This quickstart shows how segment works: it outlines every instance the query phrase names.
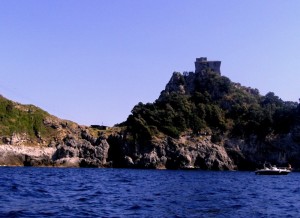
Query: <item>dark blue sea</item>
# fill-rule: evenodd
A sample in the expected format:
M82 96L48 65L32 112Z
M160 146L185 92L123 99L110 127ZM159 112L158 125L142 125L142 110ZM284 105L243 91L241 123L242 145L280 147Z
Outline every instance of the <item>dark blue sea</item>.
M108 169L55 168L5 167L0 167L0 217L300 217L300 173L292 173L286 176L259 176L251 172L231 172L152 170Z

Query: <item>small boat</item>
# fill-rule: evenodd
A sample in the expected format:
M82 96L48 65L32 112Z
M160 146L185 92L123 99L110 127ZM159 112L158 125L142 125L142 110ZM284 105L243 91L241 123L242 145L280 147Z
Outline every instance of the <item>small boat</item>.
M255 174L258 175L286 175L290 173L291 171L291 167L289 166L288 168L284 167L280 167L278 168L274 165L275 166L270 165L269 167L266 167L264 163L264 167L263 169L259 169L255 171Z
M188 166L184 166L179 169L184 170L197 170L200 168L196 167L195 167L191 165L186 165Z

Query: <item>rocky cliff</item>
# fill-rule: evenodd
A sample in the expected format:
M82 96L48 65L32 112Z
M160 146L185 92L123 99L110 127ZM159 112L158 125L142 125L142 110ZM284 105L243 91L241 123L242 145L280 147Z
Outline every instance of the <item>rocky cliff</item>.
M111 158L116 167L147 168L148 169L190 169L192 168L208 170L231 170L236 169L236 164L231 160L223 146L220 146L211 142L210 137L197 137L183 136L177 139L166 136L167 137L156 138L156 137L149 141L145 142L145 144L136 143L125 141L120 138L118 142L112 143L115 148L114 157Z
M227 157L233 164L236 169L245 170L252 170L263 165L264 162L268 162L282 166L287 166L289 163L293 165L295 169L300 169L300 107L297 103L291 102L284 102L276 96L272 96L277 101L281 101L281 103L285 109L280 108L274 114L279 113L278 111L292 109L287 113L292 113L293 110L295 114L291 116L293 120L289 125L288 131L277 131L271 126L265 127L270 129L261 138L260 132L251 131L250 134L236 135L232 133L232 129L220 131L216 129L211 130L210 135L217 135L221 138L216 144L224 149ZM205 75L192 72L182 74L178 72L174 72L169 82L166 86L165 90L162 91L158 101L164 101L174 94L188 96L192 98L197 89L197 84L207 89L208 88L204 81L214 76L207 72ZM267 98L259 95L259 91L248 87L244 87L239 84L230 82L233 87L230 89L241 91L246 94L247 98L237 99L234 101L242 101L244 107L248 107L250 113L254 113L256 109L251 108L247 103L249 97L252 98L265 99ZM225 95L217 84L212 89L209 101L205 104L209 104L215 96L225 96L225 98L233 98L229 94ZM222 99L217 103L222 105L223 108L232 108L233 104L232 101L225 101ZM282 123L278 124L287 125L284 121L288 120L290 115L285 114ZM262 112L266 113L270 116L269 111L263 110ZM239 119L238 114L232 119ZM276 107L272 101L271 107ZM213 144L210 139L210 148Z
M32 105L23 105L7 100L0 95L0 165L35 166L90 167L119 167L151 169L191 169L214 170L252 170L266 162L283 166L290 164L295 168L300 168L300 106L294 102L285 102L271 92L264 96L260 95L258 90L242 86L208 68L199 72L180 73L175 72L157 100L153 103L144 104L140 103L134 107L127 120L118 126L105 130L79 125L73 122L59 119Z
M132 136L126 129L126 127L114 127L107 130L101 130L89 127L79 125L73 122L60 119L50 115L46 114L43 118L42 126L47 129L48 134L39 134L32 136L26 131L14 132L10 135L2 135L0 138L2 142L0 145L0 165L11 166L45 166L68 167L120 167L162 169L188 169L193 168L217 170L233 170L237 167L227 154L223 146L220 146L211 142L210 136L203 136L193 137L189 135L184 135L177 139L164 135L158 137L154 137L150 140L140 142L132 140ZM28 106L10 102L16 108L25 108Z
M299 157L300 153L299 129L300 123L300 106L295 102L285 102L271 92L264 96L260 94L258 90L232 82L228 78L216 73L208 67L200 72L188 72L182 73L174 72L170 80L156 102L152 104L137 104L126 122L138 142L140 138L150 138L158 132L170 136L178 149L176 160L183 160L179 165L175 160L174 165L169 162L165 166L172 167L185 167L189 165L203 169L229 169L252 170L266 162L283 166L291 164L296 168L300 167ZM163 145L168 142L168 150L173 146L167 139L162 139L159 144ZM221 160L222 164L209 164L211 159L217 162ZM186 137L185 145L179 142ZM137 162L141 158L134 158ZM149 149L148 144L143 145ZM217 147L218 152L213 153ZM181 157L184 152L185 159Z
M0 165L19 166L46 166L69 167L107 167L130 168L157 169L188 169L195 168L209 170L233 170L238 168L228 155L224 147L216 144L212 143L210 137L198 137L182 136L178 140L167 136L162 138L155 138L142 145L138 143L129 142L122 133L114 134L107 136L93 137L89 134L87 129L81 129L81 136L70 134L64 137L62 141L52 142L46 146L38 145L24 145L25 140L18 136L13 137L14 143L0 145Z

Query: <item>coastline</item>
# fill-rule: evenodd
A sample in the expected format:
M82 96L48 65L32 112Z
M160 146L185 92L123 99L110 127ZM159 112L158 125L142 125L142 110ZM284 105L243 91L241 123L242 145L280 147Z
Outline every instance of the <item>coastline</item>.
M25 162L27 157L34 158L40 158L42 157L51 159L54 154L56 150L55 148L51 147L31 146L20 145L16 145L0 144L0 155L1 153L0 160L0 165L3 166L24 166L24 162Z

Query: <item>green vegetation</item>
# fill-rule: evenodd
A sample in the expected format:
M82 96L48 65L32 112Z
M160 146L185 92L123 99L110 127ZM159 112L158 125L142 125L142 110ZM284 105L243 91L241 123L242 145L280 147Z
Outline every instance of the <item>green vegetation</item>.
M90 131L93 137L97 137L101 135L106 137L119 131L129 133L126 138L132 141L147 142L155 136L157 137L167 135L176 138L183 134L189 133L199 137L204 134L212 135L212 141L217 142L222 141L222 136L246 138L254 135L263 140L267 135L274 134L285 134L290 132L297 122L300 127L300 106L294 102L287 102L283 101L277 96L271 92L264 96L260 95L257 89L248 88L232 82L228 78L207 70L205 74L176 74L179 85L185 87L188 94L182 94L178 91L162 92L161 97L153 103L139 103L135 106L125 122L112 129L102 131L91 128ZM63 121L53 117L46 112L32 105L22 105L8 100L0 95L0 134L1 138L10 137L15 133L26 134L31 142L39 141L41 138L49 142L52 138L56 138L77 131L78 125L68 121Z
M229 135L233 137L247 137L254 134L263 140L269 133L280 134L288 133L294 124L297 111L298 104L294 102L285 102L271 92L264 96L260 95L258 90L244 87L238 84L232 82L226 77L207 71L207 75L199 75L195 74L194 83L194 90L187 95L177 92L173 92L166 94L161 98L153 103L144 104L140 103L133 108L132 113L122 125L126 125L136 140L148 140L153 136L162 133L174 137L178 137L184 132L189 131L195 134L200 134L209 132L213 132L213 139L217 141L221 139L215 135ZM188 75L182 75L181 84L186 85L186 79Z
M24 105L18 104L7 99L1 96L0 97L0 135L4 137L9 137L15 133L26 133L30 139L36 139L47 135L53 131L51 128L44 125L44 121L45 117L50 116L48 113L32 105Z

